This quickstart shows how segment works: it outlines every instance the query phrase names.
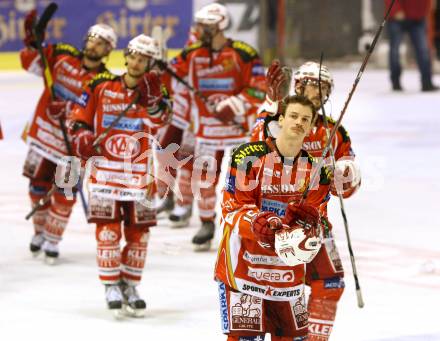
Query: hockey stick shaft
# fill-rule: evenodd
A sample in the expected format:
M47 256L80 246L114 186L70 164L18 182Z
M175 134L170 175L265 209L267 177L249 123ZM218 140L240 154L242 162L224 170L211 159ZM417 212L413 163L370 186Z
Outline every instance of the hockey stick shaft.
M354 253L352 247L349 229L349 226L342 194L337 191L337 195L339 200L340 208L343 220L347 241L348 248L350 256L356 291L358 307L360 308L364 307L364 303L360 286L355 260ZM330 131L324 105L322 98L321 73L322 68L323 52L320 59L320 66L318 83L319 89L319 94L320 100L323 119L323 123L326 131L327 138L329 139L330 135ZM336 168L336 161L333 147L332 147L330 139L330 157L333 169L334 171Z
M392 0L392 1L381 24L378 29L368 52L364 59L353 84L352 88L349 93L340 115L333 128L331 131L329 138L320 158L316 168L311 177L311 181L304 192L301 200L301 204L305 200L310 190L310 187L314 185L319 175L325 159L329 151L331 144L331 142L335 136L338 129L344 116L348 106L360 80L368 62L371 55L389 16L392 8L396 0Z

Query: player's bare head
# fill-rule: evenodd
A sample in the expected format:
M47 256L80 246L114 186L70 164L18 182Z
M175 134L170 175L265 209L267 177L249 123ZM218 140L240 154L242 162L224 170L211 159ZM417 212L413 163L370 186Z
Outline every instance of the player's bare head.
M294 95L287 97L284 101L283 109L279 119L280 132L280 136L297 139L299 138L303 139L310 131L314 124L317 113L314 105L310 100L303 96Z
M153 38L143 34L141 34L131 40L128 45L124 52L125 57L126 61L127 70L130 75L134 77L139 77L145 72L151 70L156 60L161 60L161 53L159 43Z
M293 95L285 98L281 103L281 113L280 111L281 116L285 116L286 112L288 112L289 105L298 103L304 106L309 107L312 114L312 119L313 121L316 117L317 113L317 109L316 108L313 104L313 102L306 97L301 95Z
M116 47L117 41L117 36L115 32L111 26L104 24L97 24L90 27L87 33L85 41L84 52L85 57L91 60L98 61L104 57L108 56L111 51Z
M313 102L316 108L321 108L321 100L319 92L319 81L321 84L322 100L322 104L327 101L333 89L334 85L333 78L327 67L325 65L321 65L321 69L319 63L309 61L300 66L300 68L294 73L295 93L306 97Z
M220 34L222 35L224 30L229 26L230 16L225 6L218 3L213 3L203 7L195 13L194 20L196 25L195 27L201 41L206 44L211 44L214 37Z

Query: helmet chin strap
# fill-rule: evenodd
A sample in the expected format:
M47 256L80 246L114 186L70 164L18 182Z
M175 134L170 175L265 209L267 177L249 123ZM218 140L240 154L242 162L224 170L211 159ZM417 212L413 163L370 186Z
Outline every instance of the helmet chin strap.
M149 57L149 59L146 67L145 72L150 72L153 68L154 67L156 62L153 58Z

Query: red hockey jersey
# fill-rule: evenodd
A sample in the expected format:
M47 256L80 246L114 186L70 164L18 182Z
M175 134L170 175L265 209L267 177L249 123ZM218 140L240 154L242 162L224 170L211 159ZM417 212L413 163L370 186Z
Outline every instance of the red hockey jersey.
M292 201L299 202L310 181L313 159L306 151L302 150L297 158L291 159L283 158L278 152L272 138L265 141L255 142L242 145L233 153L223 193L222 216L223 238L220 245L215 270L215 277L236 290L266 299L283 301L290 300L300 297L303 293L305 270L305 265L288 266L278 257L274 250L261 247L251 229L252 219L259 211L269 211L283 217L288 203ZM304 202L322 211L328 198L330 180L328 176L328 169L324 167L320 170L319 185L313 186ZM247 158L253 159L252 164L247 162Z
M152 162L153 152L150 141L153 137L153 130L164 124L162 111L153 116L148 113L147 109L134 103L122 119L112 128L100 144L101 153L104 159L96 159L93 165L94 169L89 180L89 191L99 196L122 201L144 200L146 188L152 181L153 167ZM70 126L74 126L76 122L82 122L92 129L97 137L108 128L117 117L134 99L136 95L135 89L127 88L123 80L123 76L116 76L107 72L98 75L89 83L81 98L81 102L75 105L71 112Z
M198 42L184 49L182 53L170 62L170 68L179 76L186 79L189 84L200 92L201 96L197 96L194 92L190 92L191 96L191 117L193 129L200 141L215 148L223 149L227 146L236 145L247 142L246 131L255 119L256 109L264 100L266 87L265 82L264 69L257 53L251 46L239 41L228 40L227 44L219 51L212 51ZM214 109L217 103L233 95L238 96L244 101L246 110L243 125L245 129L237 125L224 124L216 118ZM168 75L167 82L169 90L178 92L178 82Z

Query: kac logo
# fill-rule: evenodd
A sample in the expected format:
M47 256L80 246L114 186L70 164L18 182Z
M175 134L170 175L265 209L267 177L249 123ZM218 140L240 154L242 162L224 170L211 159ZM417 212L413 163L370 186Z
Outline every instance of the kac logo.
M140 151L140 144L138 140L131 136L124 134L117 134L110 137L105 143L105 147L109 154L117 158L121 158L121 159L134 157L138 155Z

